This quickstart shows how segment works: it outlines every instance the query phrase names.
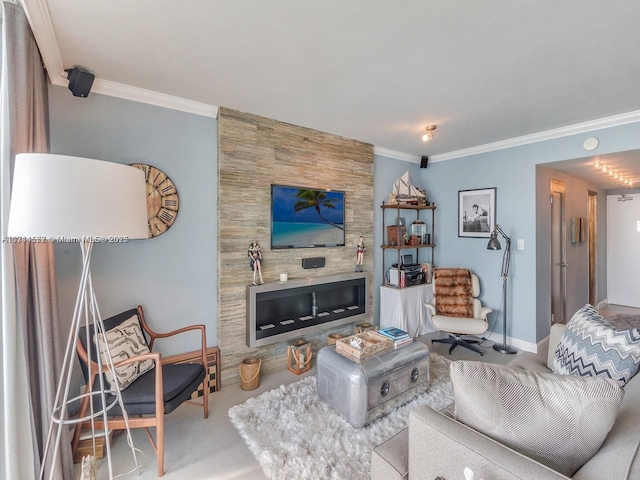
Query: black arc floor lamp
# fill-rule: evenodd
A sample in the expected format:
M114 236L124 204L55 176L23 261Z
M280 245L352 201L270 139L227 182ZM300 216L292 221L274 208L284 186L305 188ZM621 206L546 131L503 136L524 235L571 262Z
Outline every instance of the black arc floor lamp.
M488 242L487 249L492 250L501 250L501 245L498 237L498 233L506 240L506 246L503 257L501 275L503 282L502 302L503 330L503 341L501 345L496 343L493 347L497 351L504 354L513 354L517 353L517 350L506 343L506 327L507 323L506 319L507 303L507 285L510 262L510 257L511 239L505 234L500 225L496 224Z

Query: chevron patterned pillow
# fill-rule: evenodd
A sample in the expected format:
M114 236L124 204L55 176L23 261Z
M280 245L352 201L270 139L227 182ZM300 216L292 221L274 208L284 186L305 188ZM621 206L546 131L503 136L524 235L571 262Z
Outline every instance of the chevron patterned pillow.
M640 366L640 328L618 330L602 316L598 312L592 305L587 304L574 314L563 333L556 349L553 364L553 372L558 374L588 376L603 376L613 379L623 386L637 373Z
M614 381L604 378L592 378L531 372L526 370L474 361L453 361L450 366L450 374L455 400L455 419L507 446L565 475L570 477L598 451L615 421L620 404L624 396L624 390Z

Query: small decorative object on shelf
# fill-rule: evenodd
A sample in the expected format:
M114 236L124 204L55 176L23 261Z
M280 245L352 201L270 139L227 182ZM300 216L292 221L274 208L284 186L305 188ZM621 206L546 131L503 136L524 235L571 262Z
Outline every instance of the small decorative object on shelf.
M422 220L416 219L411 225L411 235L412 237L416 236L418 240L418 244L428 244L427 237L427 225Z
M303 338L299 338L293 340L288 343L287 354L287 366L288 370L295 374L299 375L311 369L311 363L312 355L311 344Z
M328 345L335 345L337 340L343 337L342 336L342 335L338 333L332 333L328 335Z
M257 241L258 240L253 240L248 250L248 255L250 259L250 267L253 272L253 285L262 284L264 283L262 278L261 265L262 260L261 249Z
M418 199L418 206L427 206L431 205L431 204L427 198L426 195L426 191L421 189L420 190L425 196L421 198Z
M387 233L388 245L393 246L405 245L406 231L406 227L403 225L391 225L387 227Z
M355 334L362 333L366 331L377 331L378 327L378 326L371 324L367 322L363 322L355 324L354 331Z
M416 186L412 181L409 171L406 171L402 176L395 180L392 189L389 200L394 199L396 204L413 205L426 204L426 194Z

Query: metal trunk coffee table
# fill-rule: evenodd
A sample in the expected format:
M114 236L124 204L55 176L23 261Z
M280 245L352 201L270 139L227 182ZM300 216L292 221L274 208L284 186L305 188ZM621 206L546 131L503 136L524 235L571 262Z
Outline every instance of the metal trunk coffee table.
M402 405L418 394L428 390L429 382L429 348L418 340L396 349L391 348L361 359L344 356L337 352L334 346L323 347L317 354L317 389L319 398L326 402L354 427L362 427Z

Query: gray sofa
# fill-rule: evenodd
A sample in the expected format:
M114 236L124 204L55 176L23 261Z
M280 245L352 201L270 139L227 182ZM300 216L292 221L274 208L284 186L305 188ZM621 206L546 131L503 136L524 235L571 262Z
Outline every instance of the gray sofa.
M428 407L419 407L410 412L409 427L373 450L371 461L371 480L412 479L434 480L439 477L445 480L460 480L464 478L463 470L467 466L474 471L476 479L495 480L530 479L534 480L563 479L567 477L533 460L454 420L448 412L438 412ZM628 382L624 388L625 394L614 425L598 452L571 477L576 480L625 480L640 479L640 427L640 373ZM532 371L549 373L556 346L564 329L564 325L554 325L551 330L548 352L538 354L526 353L518 356L510 365Z

